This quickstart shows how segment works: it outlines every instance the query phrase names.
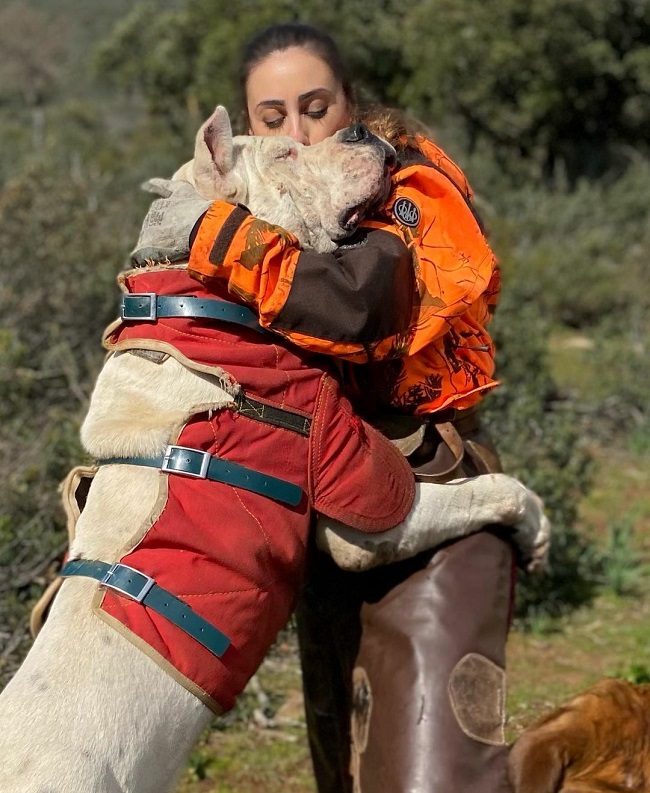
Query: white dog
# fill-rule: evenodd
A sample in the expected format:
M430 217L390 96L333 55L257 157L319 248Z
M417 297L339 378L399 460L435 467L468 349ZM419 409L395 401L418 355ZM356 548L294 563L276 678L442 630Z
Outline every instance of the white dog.
M49 616L25 662L0 697L0 792L5 793L79 793L160 793L171 788L189 750L212 716L207 706L92 610L98 582L85 578L69 578L63 583ZM386 155L379 148L359 147L355 156L363 173L374 161L374 181L365 182L336 174L335 141L307 149L280 138L232 138L225 110L218 109L199 134L194 164L177 175L190 180L207 199L218 197L245 202L250 209L296 233L303 243L324 251L356 225L368 200L380 200L386 187ZM157 362L126 352L111 355L99 376L82 430L82 440L89 453L99 458L160 455L191 415L232 405L237 386L172 354ZM324 528L321 541L340 560L354 556L347 566L356 569L414 553L416 549L496 523L510 524L527 558L542 558L548 541L548 526L537 497L512 478L493 474L449 485L420 485L410 522L375 537L379 547L337 525ZM159 515L165 479L156 469L127 465L111 465L71 473L64 490L72 539L71 556L116 562ZM82 511L74 497L80 478L95 477ZM331 203L321 199L331 188L335 194ZM268 181L276 168L283 178Z
M227 112L219 107L197 134L194 159L178 170L173 179L188 181L207 200L221 199L247 205L253 214L293 232L303 245L322 252L334 250L337 240L351 232L371 205L381 203L389 186L385 162L385 149L370 150L366 147L351 147L344 169L332 171L333 150L347 134L345 130L317 146L305 147L286 137L233 137ZM317 546L330 553L341 568L358 571L408 558L450 539L472 533L489 524L499 524L513 527L513 538L530 570L544 566L549 546L550 526L544 514L541 500L517 480L502 474L489 474L469 480L458 480L442 485L428 483L419 485L413 509L406 523L376 535L358 532L325 516L317 523Z
M286 229L295 235L303 247L328 253L336 249L337 241L350 235L373 204L382 204L390 188L390 168L395 159L395 149L384 141L365 132L366 137L358 142L354 132L343 130L313 147L300 144L285 136L252 137L238 136L233 138L229 118L224 108L219 107L197 133L194 159L183 166L174 175L173 180L189 182L205 200L219 199L246 205L254 215Z

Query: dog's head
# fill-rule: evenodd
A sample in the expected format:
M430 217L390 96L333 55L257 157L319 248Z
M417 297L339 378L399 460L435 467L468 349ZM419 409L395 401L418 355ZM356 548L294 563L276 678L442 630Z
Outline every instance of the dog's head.
M390 171L395 160L395 151L391 146L372 134L362 125L354 125L313 146L304 146L285 136L233 136L227 112L220 105L200 129L196 139L194 160L178 172L174 178L186 178L206 198L245 204L254 215L281 226L295 234L303 245L319 251L332 251L338 241L353 233L368 210L386 199L390 188Z

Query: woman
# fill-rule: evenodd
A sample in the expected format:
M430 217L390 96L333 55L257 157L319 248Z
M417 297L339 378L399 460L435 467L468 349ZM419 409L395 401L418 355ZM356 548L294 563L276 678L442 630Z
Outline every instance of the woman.
M498 470L498 460L478 427L475 408L484 391L493 387L493 345L485 329L498 291L498 268L471 208L469 188L461 171L434 144L398 125L394 138L400 160L387 203L363 222L358 232L332 255L303 251L280 230L274 244L255 249L254 263L246 213L217 201L197 228L189 268L197 279L227 281L229 291L256 307L261 324L302 346L338 357L357 410L403 441L418 477L443 481L459 473ZM503 720L505 645L512 593L512 551L497 533L484 532L411 560L364 574L345 574L316 551L298 615L308 726L320 793L402 791L496 793L508 790ZM358 120L358 108L339 53L329 36L307 25L274 25L253 39L242 54L241 83L248 132L258 135L283 134L309 146Z

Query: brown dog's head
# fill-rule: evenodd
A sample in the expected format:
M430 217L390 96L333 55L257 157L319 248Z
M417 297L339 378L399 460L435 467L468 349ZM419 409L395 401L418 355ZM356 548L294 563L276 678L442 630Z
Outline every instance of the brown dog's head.
M622 679L604 679L530 727L516 741L509 755L509 776L514 793L596 793L610 791L650 791L650 748L648 740L650 727L650 685L633 685Z

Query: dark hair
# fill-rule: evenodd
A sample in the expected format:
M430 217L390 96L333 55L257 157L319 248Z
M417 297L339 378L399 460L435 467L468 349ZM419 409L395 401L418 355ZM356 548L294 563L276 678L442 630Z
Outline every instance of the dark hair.
M252 70L269 55L295 47L306 48L326 63L341 86L345 97L352 110L356 108L356 96L339 48L332 37L327 33L313 26L302 23L278 23L265 28L248 41L243 47L239 72L239 82L241 109L244 116L247 120L246 85Z

